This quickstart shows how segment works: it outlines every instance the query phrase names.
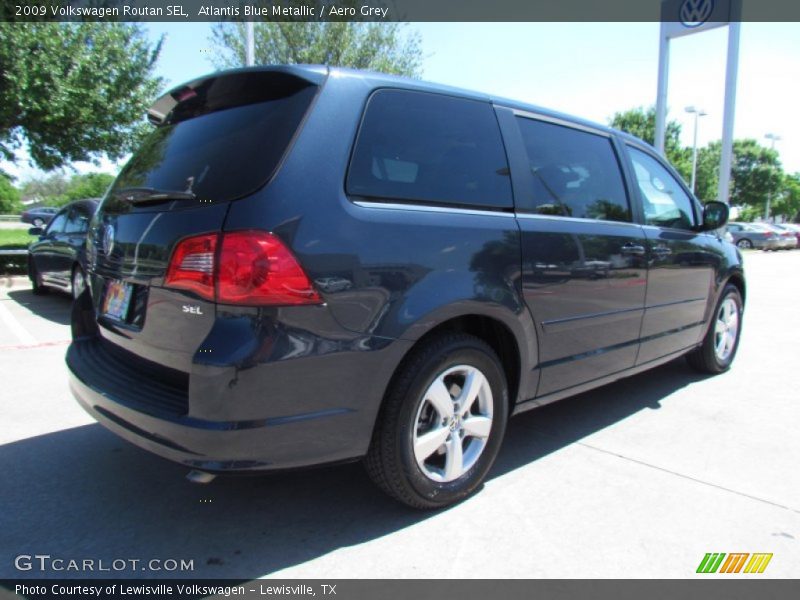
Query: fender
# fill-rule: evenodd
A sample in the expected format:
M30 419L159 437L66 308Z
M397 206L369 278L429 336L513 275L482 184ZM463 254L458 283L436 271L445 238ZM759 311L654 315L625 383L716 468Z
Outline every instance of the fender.
M516 344L520 360L520 381L514 404L520 403L534 396L538 385L539 371L533 367L538 364L538 339L534 322L526 307L520 306L515 310L504 304L465 298L432 309L406 328L398 338L416 343L426 334L448 322L461 318L478 316L491 319L505 326L512 334ZM408 351L414 350L413 344Z

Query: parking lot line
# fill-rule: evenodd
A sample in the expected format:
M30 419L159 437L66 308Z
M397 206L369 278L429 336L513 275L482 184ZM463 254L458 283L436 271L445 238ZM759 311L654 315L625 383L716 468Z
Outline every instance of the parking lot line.
M33 345L37 344L37 340L26 330L11 312L4 304L4 302L0 302L0 319L23 345Z
M7 350L21 350L39 348L54 346L64 345L69 344L72 340L59 340L55 341L43 342L31 344L26 344L10 345L0 346L0 351Z

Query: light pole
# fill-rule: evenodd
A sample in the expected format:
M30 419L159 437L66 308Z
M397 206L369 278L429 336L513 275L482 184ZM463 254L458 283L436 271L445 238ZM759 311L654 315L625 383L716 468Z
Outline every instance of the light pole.
M771 150L775 151L775 143L783 138L773 133L766 133L765 138L771 141ZM771 188L768 193L766 204L764 220L768 222L770 217L771 193Z
M693 151L691 185L692 193L695 193L696 181L697 157L697 142L698 122L698 118L708 114L702 109L695 108L693 105L685 108L686 112L694 115Z

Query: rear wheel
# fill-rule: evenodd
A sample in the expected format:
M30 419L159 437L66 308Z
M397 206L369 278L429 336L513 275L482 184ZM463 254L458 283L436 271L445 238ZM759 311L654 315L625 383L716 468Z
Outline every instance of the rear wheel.
M41 227L45 224L43 219L39 218L34 218L32 224L36 227Z
M494 351L480 339L464 334L445 334L428 341L407 360L395 377L387 394L365 463L369 474L378 486L394 498L412 507L425 509L443 507L465 498L479 487L492 465L500 448L508 414L508 393L504 372Z
M752 249L753 247L753 243L748 239L740 239L737 243L736 245L741 249Z
M743 309L742 297L739 291L733 284L728 284L725 288L715 310L713 320L703 341L702 345L686 356L690 365L700 372L712 374L720 373L729 369L737 351L740 337Z

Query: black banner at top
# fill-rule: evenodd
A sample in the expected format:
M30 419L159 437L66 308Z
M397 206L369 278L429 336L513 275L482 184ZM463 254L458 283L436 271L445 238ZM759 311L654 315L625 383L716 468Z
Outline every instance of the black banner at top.
M495 22L632 22L663 21L686 22L690 27L705 15L709 18L721 14L731 15L733 21L800 21L800 3L796 0L744 0L740 11L727 9L732 0L597 0L284 0L4 0L0 9L0 21L86 21L203 22L231 20L242 21L330 21Z

